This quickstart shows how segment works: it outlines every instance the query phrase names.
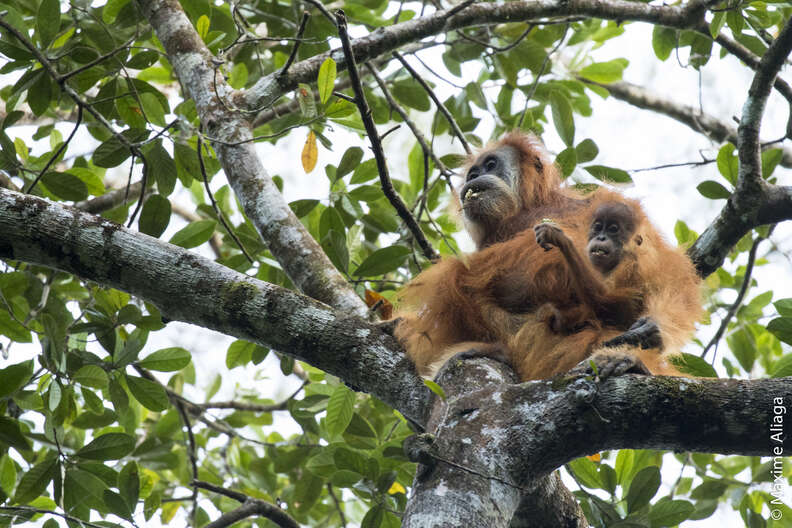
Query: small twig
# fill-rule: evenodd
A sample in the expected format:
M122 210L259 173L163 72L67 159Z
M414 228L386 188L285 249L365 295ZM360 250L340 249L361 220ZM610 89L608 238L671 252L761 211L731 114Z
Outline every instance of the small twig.
M334 24L336 23L335 19L333 16L324 6L319 0L303 0L312 5L318 9L324 16Z
M477 0L466 0L466 1L449 10L445 14L445 18L447 19L453 16L461 11L465 9L475 2Z
M442 103L432 89L426 82L408 62L404 58L399 52L394 51L393 56L398 59L413 77L425 90L434 102L438 109L445 117L454 133L459 139L464 149L468 155L472 155L472 150L455 120L446 107Z
M135 157L139 157L142 161L141 182L142 189L146 189L148 178L148 163L145 157L139 149L134 146L132 150L133 154L130 164L134 167ZM143 206L143 193L137 202L137 204L127 223L127 227L131 227L135 219ZM130 178L127 185L127 193L131 186L131 167L130 168Z
M211 402L196 404L196 407L203 409L230 409L242 411L248 411L262 413L286 410L289 402L295 398L303 389L309 383L306 381L301 384L299 388L283 401L279 403L267 405L244 402L231 401L217 402Z
M216 520L206 525L205 528L225 528L241 520L254 515L258 515L263 516L282 528L299 528L299 524L284 511L277 506L259 499L249 498L240 506L234 510L223 514Z
M426 70L433 75L433 76L455 88L460 90L464 90L465 86L457 84L447 79L439 74L434 70L415 52L411 54L422 66Z
M424 152L430 156L435 165L441 173L445 173L449 171L429 146L424 136L415 123L404 109L394 98L390 92L385 82L379 75L374 67L370 63L366 63L367 68L379 86L389 106L397 112L410 129Z
M333 91L333 95L340 98L352 103L356 103L354 98L342 93L342 92L337 91Z
M87 200L75 203L74 207L89 213L97 214L114 208L124 204L128 201L135 200L139 197L143 187L142 182L138 181L130 186L109 191L103 195Z
M138 35L136 34L126 42L120 46L101 56L61 76L60 79L64 81L89 69L112 57L119 52L129 48L132 43L137 39Z
M222 495L242 503L248 500L250 497L242 493L199 480L195 479L192 483L193 486Z
M380 138L371 115L371 111L367 103L360 79L358 70L347 30L346 18L343 10L337 10L336 15L336 22L344 53L349 75L360 115L370 141L378 169L382 190L419 245L426 258L434 260L437 254L421 230L417 222L410 212L401 198L396 192L390 179Z
M0 25L21 42L34 56L54 81L58 83L61 89L65 93L81 108L86 110L101 124L123 145L130 150L133 156L139 156L143 161L143 188L145 188L147 173L147 167L145 158L138 147L130 143L121 133L117 132L104 116L92 105L83 100L80 96L64 79L54 68L49 59L22 33L0 15ZM142 206L142 199L132 216L128 225L132 224L137 213Z
M4 511L11 512L17 512L20 514L37 514L58 516L77 526L84 526L94 528L104 528L104 525L94 523L63 513L51 510L26 506L0 506L0 512Z
M29 194L47 171L63 152L70 143L81 123L83 115L83 110L82 106L78 105L77 114L75 125L67 139L62 143L58 149L48 161L44 168L40 172L25 192Z
M193 494L192 507L190 515L193 526L196 526L197 504L197 500L198 496L197 487L194 483L198 476L198 463L196 453L196 443L189 417L183 402L176 400L174 403L187 430L188 445L189 447L188 452L191 468L193 483Z
M698 161L675 163L661 165L650 167L635 169L628 169L627 172L632 173L660 170L663 169L681 167L695 167L707 165L715 162L715 159L705 159L701 161Z
M340 503L334 492L332 484L327 483L328 492L332 499L335 505L335 507L338 513L340 518L340 522L342 527L347 527L347 522L345 516Z
M718 343L723 336L731 320L734 316L742 303L752 279L752 272L754 267L757 250L760 243L766 239L763 237L758 237L753 243L750 249L742 284L735 301L730 307L727 313L722 320L718 329L713 337L700 355L701 358L705 358L709 350Z
M491 56L492 55L508 51L520 44L531 32L536 26L536 24L529 24L528 28L516 39L512 42L504 46L496 46L489 42L483 41L465 34L461 29L456 32L465 40L471 41L484 47L492 49L493 51L486 54Z
M283 77L287 72L289 68L295 59L301 42L302 37L306 27L310 14L306 11L304 11L295 37L295 41L291 53L277 77Z
M197 139L197 151L198 159L204 185L212 206L218 218L226 231L233 240L250 263L253 264L254 260L247 251L240 240L227 222L223 213L220 209L209 186L208 178L205 165L202 154L203 144L201 137L200 130Z
M540 79L544 74L551 57L560 47L563 43L570 26L568 22L561 37L556 45L546 56L534 81L530 89L528 94L526 94L526 100L524 109L517 124L517 128L521 129L526 115L528 111L528 106L534 95L539 83Z

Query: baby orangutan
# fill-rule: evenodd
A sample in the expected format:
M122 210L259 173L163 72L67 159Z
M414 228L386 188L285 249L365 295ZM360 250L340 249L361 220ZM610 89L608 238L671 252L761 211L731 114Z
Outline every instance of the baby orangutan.
M562 312L549 302L537 311L538 318L543 318L553 332L571 334L587 325L596 326L598 320L600 325L626 329L625 333L602 344L608 347L627 344L639 346L643 349L661 348L662 342L658 326L651 319L639 317L645 308L640 290L632 286L616 286L617 282L634 283L625 279L627 274L633 273L636 259L634 248L641 245L644 239L636 232L636 219L632 209L624 202L606 202L599 206L594 214L590 225L586 250L591 267L586 263L572 242L559 227L550 222L544 222L534 227L537 242L546 252L557 246L563 256L571 274L573 287L581 303Z

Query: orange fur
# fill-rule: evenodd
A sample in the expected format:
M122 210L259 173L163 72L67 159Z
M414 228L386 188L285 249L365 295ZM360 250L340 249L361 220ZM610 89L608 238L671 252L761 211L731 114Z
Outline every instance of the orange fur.
M518 208L500 204L488 204L497 215L492 223L465 224L480 249L464 258L444 258L412 280L400 294L398 317L402 318L394 333L403 343L421 375L429 376L452 355L480 343L502 344L507 348L512 364L522 380L545 378L566 371L598 351L600 343L621 334L624 329L605 327L595 319L584 328L570 333L553 331L548 327L546 314L536 313L543 304L550 303L560 311L580 309L581 301L577 297L569 271L559 251L546 251L537 244L532 227L546 217L552 219L578 248L586 247L589 222L598 206L609 201L626 202L636 213L636 230L643 238L642 245L629 249L635 258L626 259L606 279L607 288L633 288L639 292L645 307L643 314L653 318L660 326L664 351L631 349L654 374L672 374L677 372L666 363L667 353L674 353L688 339L701 313L699 282L692 265L684 254L667 244L650 223L638 202L603 188L587 196L563 186L554 167L545 158L536 139L517 133L511 133L482 152L470 165L505 146L516 149L519 154ZM516 292L526 300L519 310L506 306L502 299ZM514 197L509 197L508 204L514 203Z

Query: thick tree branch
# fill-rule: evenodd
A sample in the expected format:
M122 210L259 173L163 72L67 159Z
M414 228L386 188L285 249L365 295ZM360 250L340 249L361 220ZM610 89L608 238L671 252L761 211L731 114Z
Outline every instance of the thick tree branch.
M717 118L709 114L701 112L696 107L679 103L641 86L626 82L618 82L607 84L596 83L580 78L584 82L606 88L612 96L639 108L646 109L672 118L705 135L714 141L720 143L728 141L736 145L738 141L737 129L728 122ZM792 149L784 147L782 156L781 165L788 168L792 168ZM766 148L773 148L772 144Z
M318 244L291 210L264 167L255 150L255 145L247 141L253 137L251 126L246 116L228 106L227 98L231 92L221 72L214 68L211 55L179 4L176 0L138 0L138 5L151 24L188 96L194 100L199 117L209 136L216 139L214 147L227 177L247 216L253 223L272 253L294 284L308 295L350 313L366 315L367 307L332 264Z
M683 6L658 6L621 0L540 0L497 3L476 3L449 17L456 9L443 10L384 28L354 40L353 51L356 60L361 63L393 51L408 43L417 42L427 37L467 27L501 23L538 20L544 17L579 15L622 21L630 20L647 22L675 28L696 28L702 20L704 9L702 2L692 2ZM315 82L320 66L327 57L332 57L338 65L339 70L346 68L342 49L337 49L293 64L287 75L280 77L277 72L264 77L248 90L237 92L234 98L236 106L252 110L268 107L284 94L296 88L299 83Z
M762 58L749 91L738 130L738 155L740 164L736 188L717 218L704 232L688 251L701 276L705 276L717 269L731 249L746 232L768 220L775 221L792 219L792 188L773 186L762 179L759 135L762 116L773 84L781 67L792 50L792 19L785 26Z
M300 294L241 274L203 257L103 219L32 196L0 189L0 258L23 261L55 268L128 292L156 305L165 317L198 325L282 351L343 379L357 389L371 393L419 424L424 422L423 414L429 392L418 377L395 339L359 318L340 312Z
M479 359L471 361L458 361L446 367L439 380L446 391L446 401L435 403L427 428L434 435L423 435L423 442L409 453L421 461L414 485L414 495L405 514L403 526L444 526L433 512L449 513L470 528L507 526L521 496L529 496L535 482L574 458L609 449L634 448L767 456L785 456L792 447L792 435L772 434L779 430L778 419L792 401L792 384L789 379L738 380L728 379L698 379L628 375L597 382L583 377L511 384L502 364ZM446 492L441 495L434 492L441 484ZM535 526L566 526L559 522ZM525 516L529 504L519 506Z
M237 508L224 514L214 521L206 525L206 528L225 528L239 521L252 516L260 516L268 519L280 527L285 528L299 528L299 524L282 510L274 505L259 499L250 498Z

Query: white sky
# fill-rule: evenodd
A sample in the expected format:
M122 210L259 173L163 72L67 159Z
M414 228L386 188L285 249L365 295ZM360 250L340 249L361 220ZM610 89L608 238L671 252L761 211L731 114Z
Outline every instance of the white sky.
M576 117L576 143L588 137L594 139L601 150L595 163L630 169L700 160L700 150L713 159L720 145L712 144L703 136L669 118L636 109L613 98L603 100L592 94L593 118ZM701 197L695 189L697 184L708 179L721 180L714 163L700 168L690 169L684 167L632 174L636 185L624 191L631 196L641 199L651 218L673 242L673 224L680 218L699 233L714 219L724 201L714 202ZM592 54L599 62L624 57L631 62L624 75L625 80L648 87L681 103L698 105L699 74L692 68L682 68L673 55L662 64L652 56L650 25L628 24L626 34L607 43ZM261 144L259 149L272 174L280 174L286 181L286 196L289 201L300 198L317 198L327 202L327 182L323 168L326 163L337 164L347 147L357 145L369 152L368 143L355 134L342 132L332 136L337 146L331 153L320 146L318 167L308 176L296 162L299 158L306 131L300 129L276 146ZM198 391L188 391L187 396L201 402L204 390L217 374L225 371L225 351L232 339L204 329L180 323L170 323L164 331L152 335L143 354L168 346L181 345L192 352L198 378ZM723 119L739 116L751 79L750 73L733 58L718 59L717 50L702 71L701 84L705 111ZM264 364L264 371L271 374L271 382L252 378L253 368L238 368L223 377L223 385L216 399L229 399L238 387L258 390L262 397L281 398L291 393L298 383L294 378L283 380L276 362L271 355ZM789 259L774 257L770 265L754 270L760 286L749 294L749 298L768 289L775 290L774 300L792 296L792 273ZM762 139L775 138L783 135L787 117L787 104L773 92L763 122ZM386 152L408 152L414 142L408 129L403 128L386 138ZM723 507L716 515L707 520L683 525L700 527L732 525L738 515L728 507ZM789 255L792 250L792 223L788 222L776 228L773 239ZM564 148L562 143L548 125L545 140L550 151L558 152ZM19 362L24 355L37 353L36 347L15 346L9 362ZM438 71L444 71L437 49L421 54ZM433 82L441 96L450 94L447 85L423 70L424 77ZM438 141L439 153L463 152L459 145ZM285 434L298 431L289 420L276 420L276 426ZM790 171L779 167L775 172L782 184L791 185ZM406 164L391 159L390 167L396 177ZM674 482L679 469L670 467L663 482ZM476 78L477 71L465 72L472 77L461 81L448 77L462 85ZM29 138L33 128L28 133L19 127L11 133ZM713 332L713 328L701 330L701 339L706 341ZM165 240L183 224L173 221ZM215 177L213 188L225 183L221 177ZM117 169L117 177L126 178L124 169ZM418 122L428 125L431 113ZM727 347L721 346L718 354L723 354ZM486 140L488 131L479 131ZM686 61L685 53L680 53L682 62ZM190 199L181 194L184 204Z

